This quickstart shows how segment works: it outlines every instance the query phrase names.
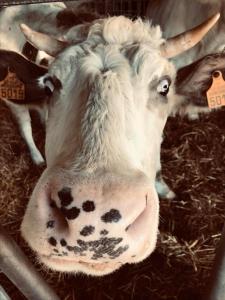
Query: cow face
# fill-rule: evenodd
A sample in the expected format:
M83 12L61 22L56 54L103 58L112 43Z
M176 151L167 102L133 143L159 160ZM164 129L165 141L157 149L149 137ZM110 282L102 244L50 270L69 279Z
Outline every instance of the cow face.
M165 56L169 57L169 50L175 55L175 50L171 44L166 48L158 27L154 28L139 20L133 22L123 16L96 21L89 29L84 41L74 45L59 41L51 44L51 55L60 52L46 74L39 78L39 84L53 86L54 90L49 102L49 117L46 133L46 155L47 167L34 190L26 211L22 224L22 234L28 243L46 265L55 270L71 272L82 272L93 275L102 275L112 272L125 263L135 263L143 260L152 252L156 244L159 212L158 198L154 184L160 153L161 136L167 117L178 104L178 99L174 91L175 69ZM49 42L45 36L45 43Z

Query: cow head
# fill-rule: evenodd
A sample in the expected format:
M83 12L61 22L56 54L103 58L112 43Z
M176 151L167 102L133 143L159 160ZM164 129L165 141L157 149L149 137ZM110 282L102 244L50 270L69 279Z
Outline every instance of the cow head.
M156 246L159 211L158 197L155 188L155 180L160 153L161 138L166 119L181 101L174 88L176 73L168 58L177 54L194 45L215 22L218 15L193 31L194 35L189 33L168 41L162 40L160 29L140 20L132 21L124 17L117 17L102 19L81 28L83 37L76 43L71 40L77 29L73 29L60 41L33 31L25 26L21 27L30 41L41 49L56 57L46 74L39 77L38 84L44 88L51 86L52 95L49 100L49 117L46 132L46 158L47 166L32 194L22 224L22 234L30 246L37 254L41 261L52 269L69 272L81 272L93 275L102 275L112 272L125 263L136 263L146 258Z

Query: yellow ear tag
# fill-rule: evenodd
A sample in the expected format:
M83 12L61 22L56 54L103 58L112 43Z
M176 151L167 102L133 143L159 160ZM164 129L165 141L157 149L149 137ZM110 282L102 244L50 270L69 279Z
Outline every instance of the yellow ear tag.
M20 81L17 77L15 73L10 72L8 68L8 73L4 80L0 81L0 98L4 99L15 100L24 100L25 98L25 88L24 83Z
M211 86L209 89L206 94L207 96L208 104L209 108L213 108L223 106L225 105L225 82L223 78L222 73L219 71L215 71L213 74L213 81Z

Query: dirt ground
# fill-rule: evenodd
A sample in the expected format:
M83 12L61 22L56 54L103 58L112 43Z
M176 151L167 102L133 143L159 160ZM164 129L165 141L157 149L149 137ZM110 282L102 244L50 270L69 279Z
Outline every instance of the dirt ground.
M190 121L181 118L169 119L165 131L165 137L162 148L162 161L164 178L177 195L176 199L170 201L166 200L160 200L160 224L157 247L154 253L142 263L135 265L128 265L111 275L100 278L92 278L84 276L63 275L58 273L44 271L41 266L36 263L34 257L21 237L19 228L30 194L43 169L35 167L32 163L26 146L20 135L9 110L4 104L0 102L0 222L15 239L47 281L57 292L62 299L93 300L110 299L165 300L195 300L204 299L204 294L209 283L209 276L215 253L215 248L218 244L224 220L225 204L225 109L203 116L197 121ZM24 298L2 273L0 273L0 282L14 300L20 300ZM34 135L38 145L43 151L44 131L36 116L34 114Z

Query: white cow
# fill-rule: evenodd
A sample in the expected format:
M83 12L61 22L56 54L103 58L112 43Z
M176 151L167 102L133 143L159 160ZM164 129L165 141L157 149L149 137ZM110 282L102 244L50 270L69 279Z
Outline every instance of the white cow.
M21 31L19 25L21 22L25 22L30 25L39 30L51 33L55 35L58 33L54 30L51 29L57 28L56 23L56 17L57 13L66 7L62 2L57 3L47 4L38 4L19 6L13 6L0 9L0 49L11 50L22 54L26 40ZM11 109L19 124L22 135L26 141L30 151L33 160L35 164L43 164L44 160L41 154L37 148L33 140L29 110L28 106L19 106L13 102L6 101L7 104ZM45 109L39 110L43 122L45 122L46 106ZM40 53L36 60L40 61L42 57Z
M27 39L38 49L56 58L47 70L30 63L14 52L0 51L3 56L3 66L14 67L17 74L24 82L27 93L34 88L35 96L30 93L31 99L47 99L49 114L46 130L45 150L47 167L36 186L28 205L21 227L23 236L42 262L52 269L67 272L81 272L93 275L102 275L113 272L125 263L136 263L143 260L154 250L157 237L159 210L157 187L160 194L162 186L154 185L160 170L160 156L161 138L167 117L175 111L189 107L198 107L203 104L189 99L190 91L202 90L202 86L210 78L212 70L220 65L224 66L224 58L222 54L208 61L208 68L204 68L204 59L195 64L194 72L200 71L202 82L197 81L191 67L183 68L177 75L173 64L167 59L177 55L197 43L215 23L218 19L218 13L195 30L169 40L163 40L160 28L151 26L149 22L140 19L133 21L122 16L96 20L83 25L73 26L70 18L70 27L64 24L65 34L60 39L35 31L23 24L21 27ZM32 74L36 73L36 80L31 80L23 74ZM59 12L61 17L65 12Z

